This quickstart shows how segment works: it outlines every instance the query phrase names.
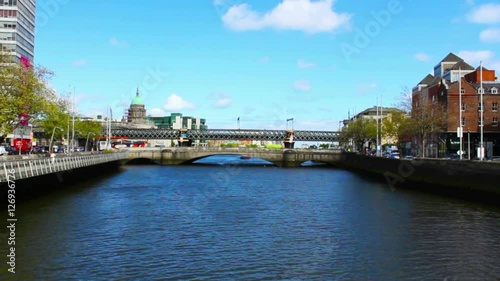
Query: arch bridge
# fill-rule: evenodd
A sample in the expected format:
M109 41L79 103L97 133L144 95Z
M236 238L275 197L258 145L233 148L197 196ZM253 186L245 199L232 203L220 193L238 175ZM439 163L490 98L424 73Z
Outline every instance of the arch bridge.
M214 155L226 155L230 154L237 155L247 155L254 158L259 158L271 162L277 166L284 167L296 167L309 160L324 163L331 165L336 165L344 159L344 153L340 150L326 150L298 149L272 149L250 148L234 148L212 147L175 147L170 148L124 148L119 151L127 151L128 156L124 163L139 159L145 159L163 165L171 165L190 164L197 160Z

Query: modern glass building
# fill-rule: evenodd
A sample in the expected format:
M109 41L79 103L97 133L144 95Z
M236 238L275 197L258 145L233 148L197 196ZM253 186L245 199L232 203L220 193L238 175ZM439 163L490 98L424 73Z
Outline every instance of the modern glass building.
M157 117L148 117L149 120L154 122L155 126L162 129L180 129L201 130L206 130L209 128L206 124L206 119L202 118L186 117L179 113L171 113L171 116Z
M33 63L34 57L35 25L35 12L36 0L0 0L0 52L7 53L13 56L16 62Z

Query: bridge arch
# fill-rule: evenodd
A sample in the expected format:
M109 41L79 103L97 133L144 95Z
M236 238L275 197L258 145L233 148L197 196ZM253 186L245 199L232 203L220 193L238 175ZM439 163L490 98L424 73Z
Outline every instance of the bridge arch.
M334 165L343 159L343 153L339 150L319 150L297 149L270 149L248 148L226 148L216 147L212 148L184 147L176 148L133 148L121 149L127 151L129 160L140 158L150 159L162 165L172 165L187 164L214 155L247 155L252 158L259 158L273 163L277 166L299 166L304 162L309 160L323 162Z

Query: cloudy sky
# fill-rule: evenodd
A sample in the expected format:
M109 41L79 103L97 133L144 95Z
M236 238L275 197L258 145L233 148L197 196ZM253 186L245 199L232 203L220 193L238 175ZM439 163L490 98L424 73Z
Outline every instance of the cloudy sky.
M295 130L337 130L340 120L382 101L383 106L392 106L405 86L412 87L431 71L436 64L451 51L476 67L481 60L485 67L500 70L500 3L494 1L446 0L433 2L402 0L349 1L343 0L205 0L187 1L173 0L125 1L37 1L37 16L35 62L54 71L52 86L61 94L71 92L78 104L78 110L84 115L107 114L112 107L114 117L121 116L139 88L149 115L161 116L179 112L185 115L206 118L209 128L236 128L239 116L241 129L285 129L287 119L293 118Z

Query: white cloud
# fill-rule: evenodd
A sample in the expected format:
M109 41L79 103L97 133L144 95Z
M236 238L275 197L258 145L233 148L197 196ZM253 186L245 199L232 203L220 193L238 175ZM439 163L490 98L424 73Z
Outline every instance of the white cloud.
M468 63L473 65L474 66L478 66L480 61L489 61L493 59L495 55L492 51L486 50L479 50L473 51L467 50L463 50L458 53L459 57L463 59Z
M317 66L316 64L312 62L308 62L301 59L299 59L297 63L298 68L312 68Z
M357 92L360 93L366 93L371 91L377 88L377 84L372 82L373 83L362 83L358 84L357 88Z
M166 116L166 114L164 110L159 108L155 108L148 110L148 115L152 116L153 117L162 117Z
M497 4L492 3L488 4L485 4L481 5L477 8L467 15L467 19L471 22L485 24L491 24L500 23L500 4Z
M414 56L416 60L420 61L425 62L429 61L431 59L429 55L424 53L416 53L418 54L414 54L416 55Z
M225 108L229 107L232 103L232 99L231 96L223 94L214 94L213 97L213 99L215 99L214 107L219 108Z
M484 30L480 33L480 38L482 40L480 41L493 43L500 42L500 28L491 28Z
M338 13L333 10L333 0L320 0L316 1L308 0L284 0L273 9L263 14L253 10L249 4L232 5L222 17L224 24L231 29L240 31L251 30L260 30L266 28L271 28L283 30L289 30L304 31L309 33L328 32L350 24L351 15L346 13Z
M87 60L83 59L78 59L80 60L75 60L73 63L74 66L82 66L87 64Z
M128 43L123 41L119 41L116 37L111 37L109 41L110 45L117 47L121 47L128 46Z
M174 111L186 109L193 109L195 106L191 103L183 99L182 97L175 94L171 94L167 99L167 101L164 105L163 108L170 111Z
M493 69L500 72L500 60L496 58L495 53L491 51L487 50L478 50L474 51L466 50L462 50L457 55L462 58L468 63L474 67L478 67L481 61L484 67L488 69Z
M293 88L297 91L302 91L307 92L311 90L311 86L309 81L307 80L300 80L295 82Z

